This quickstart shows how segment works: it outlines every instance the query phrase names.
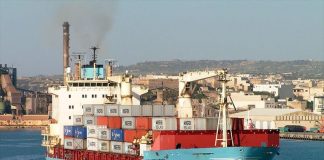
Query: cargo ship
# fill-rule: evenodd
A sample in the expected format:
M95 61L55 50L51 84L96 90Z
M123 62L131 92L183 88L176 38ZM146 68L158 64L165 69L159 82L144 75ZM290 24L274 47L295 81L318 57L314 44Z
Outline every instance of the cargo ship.
M113 75L111 62L109 61L106 66L97 64L96 57L96 47L92 47L93 53L93 59L87 64L82 64L80 55L76 56L75 70L73 75L69 64L69 23L63 22L63 51L64 85L51 87L47 90L52 96L52 124L42 130L43 140L41 145L47 148L46 159L51 160L59 160L63 159L72 160L175 160L223 160L227 159L240 160L270 160L279 153L279 130L244 129L243 119L233 118L228 117L228 94L226 89L227 77L227 69L212 71L190 72L179 74L179 95L177 105L142 105L139 96L149 91L145 88L132 84L132 76L126 72L122 75ZM193 116L190 91L193 82L211 77L217 77L222 86L219 92L220 96L218 103L218 114L214 117L197 117Z

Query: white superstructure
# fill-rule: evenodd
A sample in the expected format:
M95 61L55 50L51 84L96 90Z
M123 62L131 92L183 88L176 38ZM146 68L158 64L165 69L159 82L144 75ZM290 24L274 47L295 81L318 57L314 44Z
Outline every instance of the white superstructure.
M124 98L121 93L124 85L128 83L115 82L108 80L79 80L77 81L68 81L66 86L50 87L48 90L51 95L52 93L52 119L56 120L56 124L60 130L58 135L61 140L63 137L63 125L73 125L73 116L82 115L83 113L83 104L99 104L112 103L121 104ZM139 105L140 102L139 97L129 95L124 97L129 98L135 98L132 100L130 105ZM135 89L130 91L140 95L146 93L147 89L143 88L140 91L139 87L133 87L137 89ZM121 76L116 76L115 79L126 79Z

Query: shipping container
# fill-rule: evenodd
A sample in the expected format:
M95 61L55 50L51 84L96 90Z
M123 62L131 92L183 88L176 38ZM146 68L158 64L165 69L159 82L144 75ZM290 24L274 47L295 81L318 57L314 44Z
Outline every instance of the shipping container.
M64 148L67 149L75 150L78 149L85 149L85 140L81 139L73 138L65 138L64 141Z
M85 126L90 125L96 125L96 117L87 115L85 115L84 117L83 115L84 124Z
M83 115L93 115L94 113L94 108L92 104L84 104L83 106L82 104L83 110Z
M176 118L172 117L153 117L152 120L152 129L155 130L177 130L177 122Z
M172 117L176 115L176 109L174 105L166 105L163 107L164 111L164 116L172 116Z
M132 116L132 106L130 105L120 105L119 108L120 112L120 116L124 117L125 116Z
M115 129L120 129L122 126L122 118L120 117L108 117L108 128Z
M73 118L73 125L76 125L74 126L79 125L83 125L83 116L81 115L74 115Z
M194 118L180 118L179 120L180 126L180 130L195 130L195 122Z
M140 105L120 105L119 108L119 115L123 117L137 116L141 116L142 114L142 110Z
M138 116L142 116L142 112L141 105L132 105L131 108L132 106L131 113L132 116L136 116L137 117Z
M134 147L132 143L124 142L123 145L124 145L123 148L123 153L126 154L136 155L136 150L135 152Z
M207 122L206 118L194 118L195 128L195 130L207 130Z
M216 130L217 129L218 119L219 118L206 118L206 130ZM222 129L221 125L222 126L221 124L220 129ZM219 123L222 124L222 122ZM229 126L228 129L230 129Z
M122 128L125 129L135 129L135 117L123 117L122 120Z
M118 141L123 142L124 140L124 130L120 129L111 129L111 140L114 141Z
M147 130L152 129L152 118L150 117L136 117L135 124L135 128L141 130Z
M142 117L143 116L153 116L153 106L151 105L142 105L141 110Z
M123 142L110 141L110 151L114 153L118 153L122 154L123 152Z
M74 137L76 138L83 139L87 138L87 128L86 128L82 126L78 126L76 127L75 128Z
M87 128L87 137L90 138L98 138L99 135L98 130L99 132L99 128L107 128L107 126L92 125L88 125Z
M110 140L111 138L111 130L107 128L99 128L98 131L98 139L105 140Z
M64 136L66 136L73 137L74 135L76 126L64 126Z
M109 116L119 116L119 105L115 104L107 104L105 105L106 111L106 115Z
M110 141L102 140L98 140L99 147L99 151L104 152L110 152Z
M124 133L124 142L128 142L132 143L134 140L134 139L138 138L136 136L136 130L126 130L125 128Z
M131 143L135 140L133 139L140 139L148 133L148 130L124 130L124 142L128 142Z
M87 138L87 150L96 151L100 150L99 149L99 146L98 139L94 138Z
M156 117L163 117L164 115L164 106L162 105L153 105L153 116Z
M97 104L98 105L94 105L94 115L97 116L105 116L106 114L105 106L102 104L101 105Z
M215 130L217 129L218 119L219 118L194 118L194 124L195 130ZM230 124L230 120L228 124L228 130L231 125ZM220 127L220 131L222 129L221 125ZM219 123L222 124L222 122Z
M103 125L108 126L109 122L108 117L106 116L99 116L98 115L96 124L99 125Z

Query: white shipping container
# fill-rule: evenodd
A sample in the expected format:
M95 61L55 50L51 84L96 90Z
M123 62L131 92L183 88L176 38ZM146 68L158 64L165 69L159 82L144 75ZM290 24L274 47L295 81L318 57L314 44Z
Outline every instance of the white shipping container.
M96 125L96 117L94 116L87 115L83 116L83 121L85 122L83 122L85 126L90 125Z
M194 118L195 128L195 130L207 130L206 123L207 125L207 121L206 118Z
M98 131L98 139L105 140L110 140L111 138L111 130L107 128L99 128Z
M100 128L107 128L106 126L100 125L88 125L87 128L87 138L98 138L99 134L99 132L98 132Z
M141 107L142 113L141 111L142 116L152 116L153 114L153 106L151 105L142 105L142 109Z
M177 122L176 118L172 117L153 117L152 120L152 130L177 130Z
M218 119L219 118L206 118L206 130L216 130L217 129ZM220 124L222 124L221 122ZM219 129L221 129L220 127Z
M78 149L85 149L85 143L83 139L71 138L67 138L69 139L64 139L64 148L67 149L73 149L71 150Z
M81 115L74 115L73 118L73 125L83 125L83 116Z
M106 115L109 116L119 116L119 105L115 104L107 104L106 106L105 104L106 111Z
M163 109L164 109L164 116L175 116L176 114L176 109L174 105L165 105Z
M110 151L114 153L123 153L123 142L111 141L110 142Z
M98 139L94 138L87 138L87 150L96 151L100 150L99 149L99 146Z
M153 116L160 116L160 117L164 116L164 106L162 105L153 105Z
M122 128L125 129L135 129L135 117L122 117Z
M132 116L132 106L130 105L121 105L119 106L120 116Z
M123 153L127 154L136 155L136 152L133 148L133 144L132 143L124 142L123 145L124 143L123 149L124 149Z
M141 109L141 105L133 105L130 107L132 107L131 111L131 115L134 116L141 116L142 115L141 111L142 113Z
M105 116L106 114L105 107L106 106L102 105L97 104L99 105L94 105L94 115L97 116Z
M92 104L83 104L82 108L83 106L83 115L93 115L94 113L94 108Z
M99 151L104 152L110 152L110 141L98 140L99 147Z
M195 122L194 118L181 118L180 121L180 130L195 130Z

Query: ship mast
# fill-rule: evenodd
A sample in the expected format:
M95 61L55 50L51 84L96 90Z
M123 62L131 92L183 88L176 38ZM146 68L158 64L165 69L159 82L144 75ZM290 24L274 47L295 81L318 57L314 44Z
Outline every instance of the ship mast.
M219 80L218 80L222 85L221 97L220 102L220 107L218 119L217 129L216 133L215 146L217 145L217 141L220 140L221 142L222 147L228 147L228 143L227 132L228 128L227 127L228 108L227 96L226 89L226 84L229 80L226 78L227 72L227 71L228 70L224 69L219 72ZM221 119L222 121L222 138L220 139L218 139L218 134L219 128L221 124L220 123ZM219 118L223 117L222 118L222 119Z

